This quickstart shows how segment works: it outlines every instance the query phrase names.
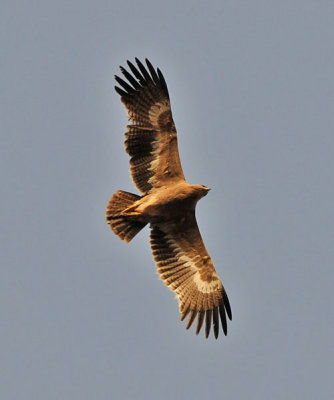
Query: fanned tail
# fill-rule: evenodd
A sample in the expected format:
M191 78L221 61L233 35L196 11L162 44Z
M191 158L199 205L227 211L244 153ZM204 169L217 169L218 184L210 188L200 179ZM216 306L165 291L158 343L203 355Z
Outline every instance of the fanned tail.
M124 210L130 206L135 202L140 199L140 196L127 192L119 190L112 197L107 206L106 213L106 218L107 222L110 226L113 231L120 239L130 242L133 238L141 229L145 227L146 223L139 222L135 220L128 216L121 215Z

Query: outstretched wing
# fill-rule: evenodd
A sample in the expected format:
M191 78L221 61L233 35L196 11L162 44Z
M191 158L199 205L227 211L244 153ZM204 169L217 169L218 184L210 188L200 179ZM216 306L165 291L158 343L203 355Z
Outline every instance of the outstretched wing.
M179 221L172 221L162 224L151 224L151 247L160 277L169 288L174 291L178 299L182 322L190 312L188 323L186 328L189 329L198 314L196 334L200 331L205 317L205 336L208 338L212 320L214 333L217 339L219 331L219 314L224 334L227 335L227 327L226 314L232 320L232 314L228 298L223 286L217 275L212 261L205 247L197 225L194 213L190 213Z
M120 94L122 101L128 112L128 117L132 124L127 126L125 146L127 152L130 156L131 174L134 182L140 191L146 194L154 188L162 186L168 182L173 183L179 180L185 180L179 157L177 141L177 134L172 116L171 108L167 86L164 78L160 70L156 71L146 58L147 69L136 57L137 69L131 62L127 62L132 74L120 66L121 71L128 82L115 75L116 80L122 88L115 86L115 90Z

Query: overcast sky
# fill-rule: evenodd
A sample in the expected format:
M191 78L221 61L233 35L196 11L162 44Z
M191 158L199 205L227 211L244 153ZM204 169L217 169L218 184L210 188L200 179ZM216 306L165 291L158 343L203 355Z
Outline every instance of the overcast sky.
M210 399L332 399L334 395L334 314L333 307L334 257L333 175L334 171L334 5L333 1L270 1L129 1L125 0L91 1L4 1L1 5L0 113L1 245L0 314L0 395L5 400ZM164 72L170 94L184 172L189 182L207 185L213 189L196 207L201 233L229 295L233 313L227 337L205 339L203 332L198 336L179 321L177 300L158 278L149 246L147 227L129 244L121 242L105 223L105 208L111 195L118 189L137 192L129 176L129 161L123 147L126 113L112 87L120 66L133 57L148 58Z

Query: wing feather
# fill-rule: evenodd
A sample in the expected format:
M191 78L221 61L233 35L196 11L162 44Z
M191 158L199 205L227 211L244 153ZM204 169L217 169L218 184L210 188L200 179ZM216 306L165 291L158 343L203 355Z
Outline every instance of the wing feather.
M199 333L202 327L204 319L205 314L205 310L201 309L200 311L199 309L198 316L196 330L196 334L200 334Z
M151 75L155 84L159 84L159 78L155 70L150 61L146 58L145 60Z
M224 335L227 334L226 314L232 319L231 309L226 292L216 273L213 263L204 245L196 222L195 215L189 214L185 220L170 221L158 224L151 224L151 247L160 277L169 288L174 291L178 300L181 314L181 322L190 314L186 328L190 329L197 315L196 333L199 334L205 319L205 336L209 337L212 321L215 339L219 333L219 315L221 320Z
M125 77L131 84L134 87L132 88L139 89L141 87L137 80L124 68L121 65L120 69L122 73Z
M174 183L180 180L185 180L179 156L177 141L177 134L172 116L167 85L160 69L155 70L151 63L146 59L147 69L142 62L136 58L137 67L129 61L127 62L131 72L120 66L120 70L127 81L118 76L114 77L118 84L115 88L127 110L129 119L133 123L127 126L125 145L126 151L130 156L130 170L133 180L137 187L142 193L147 194L153 189L164 185L168 182Z
M211 326L212 314L213 308L211 309L207 309L206 312L206 317L205 334L206 338L208 338L210 331Z
M218 311L218 307L214 307L213 310L213 326L215 338L217 339L219 334L219 324Z

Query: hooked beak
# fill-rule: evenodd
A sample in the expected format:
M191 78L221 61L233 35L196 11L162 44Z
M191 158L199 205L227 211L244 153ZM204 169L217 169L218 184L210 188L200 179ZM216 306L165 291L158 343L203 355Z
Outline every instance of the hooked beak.
M205 195L209 194L208 193L211 189L211 188L206 187L206 190Z

